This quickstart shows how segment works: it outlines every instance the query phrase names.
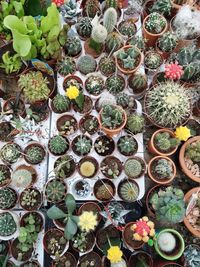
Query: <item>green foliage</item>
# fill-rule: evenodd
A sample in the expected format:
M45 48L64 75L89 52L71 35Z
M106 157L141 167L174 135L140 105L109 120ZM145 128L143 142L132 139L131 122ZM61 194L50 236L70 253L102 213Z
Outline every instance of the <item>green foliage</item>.
M116 95L120 92L124 90L125 86L125 83L124 79L121 75L117 75L113 74L113 75L107 78L106 81L105 86L106 88L111 94Z
M130 155L131 153L131 155L135 153L137 149L137 142L134 137L127 135L125 136L120 137L119 141L118 142L118 146L120 150L121 153L126 155Z
M200 255L200 251L198 246L192 245L188 245L190 246L187 246L184 252L184 258L188 267L198 267L199 263Z
M55 109L58 113L62 113L68 111L70 107L70 100L64 95L58 94L53 98L52 102Z
M49 142L49 147L50 151L58 155L60 155L67 151L69 147L69 143L67 139L59 135L55 135L57 136L52 137Z
M140 133L143 132L145 124L145 120L143 116L135 113L134 113L130 115L129 115L127 119L126 129L130 132L134 134Z
M67 76L69 74L73 74L75 72L76 68L76 64L73 58L68 56L67 56L62 59L63 60L58 61L56 67L59 74L63 76Z
M121 62L124 69L133 69L137 67L138 62L138 58L140 55L140 54L137 48L133 47L126 49L123 48L121 49L117 52L117 59Z
M146 30L150 32L150 33L157 34L161 33L166 25L167 22L166 21L163 16L156 12L154 12L150 14L145 23L145 26Z
M181 222L184 218L185 214L185 209L184 194L182 190L180 189L174 188L170 186L171 187L168 187L164 190L160 189L158 193L156 192L151 196L150 202L152 206L155 211L157 220L158 220L165 223L177 223Z
M47 100L50 92L50 90L48 87L49 82L45 76L44 78L42 72L38 71L31 71L27 73L22 75L21 75L18 81L18 86L22 89L25 96L26 100L32 103L38 101Z
M65 199L65 205L67 209L67 211L69 212L65 213L60 209L54 205L54 206L50 208L47 212L47 216L51 219L55 220L58 219L62 219L65 224L65 229L64 234L65 232L65 237L67 240L71 240L76 233L78 229L77 225L78 223L78 216L73 215L74 212L76 208L76 202L73 196L74 195L68 194L67 195Z
M5 236L9 236L13 234L14 234L17 228L16 222L15 221L11 213L5 212L0 214L0 236L7 237Z
M19 72L19 70L20 70L22 66L22 62L19 55L17 54L16 54L12 56L10 56L10 52L8 50L7 52L3 54L2 59L3 63L0 63L0 68L5 69L6 74L9 74L15 72Z
M169 0L156 0L153 4L153 5L150 10L151 14L153 12L157 12L163 14L165 16L169 16L171 15L172 7L172 2Z
M94 58L88 55L84 55L86 56L83 56L79 59L77 64L77 68L82 74L86 75L95 71L96 69L96 62Z
M158 40L158 46L161 51L166 52L172 52L176 46L178 41L178 40L177 36L173 33L169 32L165 32Z
M72 246L77 249L81 252L85 252L87 247L87 233L85 232L81 232L79 233L78 233L73 237L72 242Z
M26 156L27 160L33 164L38 164L43 160L44 156L44 149L42 147L35 145L33 146L32 146L27 149Z
M82 135L78 137L75 143L75 147L76 151L82 155L85 155L89 153L92 147L92 143L90 139L88 137L84 136L83 137Z
M91 34L92 30L91 18L87 17L80 17L76 25L76 29L79 35L84 38L89 38Z
M186 90L183 86L179 84L172 81L166 81L165 83L157 84L154 88L147 92L146 97L146 112L151 119L157 124L165 128L175 128L179 125L182 125L186 119L190 116L190 111L191 107L190 104L190 99Z
M20 149L18 145L14 143L9 143L5 145L1 148L0 153L0 158L4 161L10 164L14 163L18 160L21 155L21 153Z
M150 69L155 70L160 67L160 66L162 63L162 58L160 54L155 52L149 52L145 57L144 62L145 66Z
M66 193L66 189L65 185L61 181L54 179L49 182L48 183L46 187L45 192L47 200L55 203L58 202L62 201L64 198Z
M65 50L67 55L70 56L75 56L79 54L81 52L82 48L81 43L79 38L75 36L71 37L68 37L67 41L65 45Z
M122 110L121 108L114 106L110 105L106 105L102 107L101 120L103 127L111 129L115 129L120 127L122 124L124 120L123 108Z
M102 73L103 75L108 76L112 75L115 72L116 68L115 62L113 57L109 57L105 56L101 58L99 62L99 69Z
M8 209L12 208L15 204L17 199L16 195L14 191L8 187L5 187L0 189L0 209Z
M123 40L120 34L116 32L112 32L110 33L109 33L106 39L106 50L107 52L111 52L112 50L112 53L118 50L123 44Z
M132 202L136 201L136 200L138 197L139 193L138 186L137 187L136 183L132 182L128 180L124 182L123 182L120 186L118 190L119 190L120 196L123 200L128 202Z
M162 151L169 151L174 148L180 143L178 139L171 137L169 133L167 132L163 132L156 134L154 140L156 147Z
M108 34L109 33L113 31L115 26L117 23L117 12L115 8L111 7L110 7L108 8L107 8L103 16L103 24L107 30Z
M29 209L33 209L37 204L38 200L38 196L40 196L40 193L36 190L33 188L29 188L25 190L24 189L21 199L21 205L24 207L28 207Z
M96 96L97 95L98 95L103 91L104 87L104 81L102 77L98 75L95 74L94 76L92 73L92 75L88 77L85 83L85 87L87 91L91 94Z
M173 173L173 168L172 164L168 160L163 158L164 159L160 159L156 162L154 168L153 166L153 171L156 176L157 179L170 179L172 177Z
M140 176L143 170L143 166L140 160L136 158L133 158L129 159L125 162L124 169L126 175L131 178L136 178Z
M196 141L198 142L194 142L190 144L186 147L185 156L190 159L195 163L199 163L200 161L200 141Z
M133 21L129 20L125 20L127 21L123 21L119 26L119 31L122 35L130 38L131 37L135 34L136 34L137 30L135 25Z

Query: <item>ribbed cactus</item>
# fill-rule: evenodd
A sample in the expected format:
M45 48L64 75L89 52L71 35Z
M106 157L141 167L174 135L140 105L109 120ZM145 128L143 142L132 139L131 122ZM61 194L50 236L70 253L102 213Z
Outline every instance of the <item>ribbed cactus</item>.
M163 158L163 159L158 160L156 164L154 170L154 174L157 176L155 177L162 180L163 179L168 179L166 178L170 179L172 177L173 173L173 168L171 163L167 160Z
M125 20L127 21L123 21L122 24L121 22L118 28L121 34L125 36L126 37L130 38L131 37L135 34L136 34L137 30L136 26L132 20Z
M131 178L137 178L142 173L143 167L141 163L141 161L136 158L133 158L129 159L125 162L124 169L126 175Z
M76 25L76 29L79 35L84 38L89 38L90 36L92 31L92 27L91 20L89 17L81 17L78 21Z
M138 187L135 182L128 180L120 184L118 189L120 196L123 200L128 202L132 202L136 201L137 198L139 194L139 190Z
M17 228L16 222L15 221L13 217L10 213L6 212L0 214L0 236L6 237L11 235L14 234Z
M7 187L0 189L0 209L9 209L14 206L17 198L16 199L16 194L11 188Z
M96 70L96 66L97 66L96 62L94 58L88 55L84 55L86 56L83 56L79 59L77 64L77 68L81 73L86 75L95 71Z
M157 12L163 14L164 16L168 16L171 15L172 7L172 1L170 0L156 0L153 4L152 8L149 10L152 12Z
M123 40L121 36L121 35L116 32L112 32L108 34L106 41L106 50L108 53L112 51L113 52L114 52L120 49L123 44Z
M57 155L60 155L67 151L69 147L69 143L67 139L62 136L58 135L56 135L50 139L49 144L49 148L51 152Z
M155 70L159 67L161 66L163 60L160 54L152 51L148 53L147 53L144 60L145 67L151 70Z
M68 38L64 48L65 48L65 51L68 56L75 56L79 54L81 52L82 48L81 43L79 38L75 36L71 37Z
M39 145L35 144L34 146L28 147L27 151L26 152L26 159L32 164L39 164L43 159L45 155L45 153L44 148Z
M143 132L144 128L145 121L143 116L135 113L134 113L129 116L128 117L126 127L127 130L134 134L140 133Z
M105 182L103 183L105 184L100 185L97 190L96 195L98 199L104 199L108 200L113 196L114 192L114 191L111 185Z
M10 164L14 163L18 160L21 155L20 147L16 144L14 143L10 143L9 145L9 143L5 145L1 148L0 153L0 158L4 161Z
M104 14L103 19L103 24L107 30L108 33L112 32L114 28L117 23L117 12L115 8L113 8L111 7L107 9Z
M131 89L133 89L134 92L141 92L139 91L143 90L147 88L147 79L146 75L145 75L138 73L139 74L134 74L130 76L128 80L128 84Z
M128 156L129 155L131 155L135 153L137 149L137 142L134 137L128 135L120 137L119 141L118 142L118 146L120 150L121 153Z
M123 91L125 87L125 83L124 78L120 75L113 75L109 77L108 77L105 84L106 89L112 94L114 95L118 94L118 93Z
M109 57L105 56L101 58L99 62L99 69L102 73L103 75L108 76L112 75L115 72L116 68L115 61L113 57Z
M177 39L176 35L170 32L167 32L163 34L158 40L158 48L162 51L167 52L171 52L176 47L178 39Z
M111 7L116 9L118 7L117 0L106 0L106 8L110 8Z
M95 17L96 13L99 11L99 4L98 0L87 0L86 3L84 10L86 15L92 18Z
M31 171L24 169L20 169L15 171L14 171L12 175L12 183L18 188L24 188L30 185L32 181L32 175Z
M60 181L55 179L48 182L48 183L45 190L45 193L48 201L55 202L55 203L63 200L66 194L66 189L65 185Z
M167 23L165 18L163 16L156 12L154 12L150 14L145 23L145 27L147 31L154 34L158 34L162 32Z

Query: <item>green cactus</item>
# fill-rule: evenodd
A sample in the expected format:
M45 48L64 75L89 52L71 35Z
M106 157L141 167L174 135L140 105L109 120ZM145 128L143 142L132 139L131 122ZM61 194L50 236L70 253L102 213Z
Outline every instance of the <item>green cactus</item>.
M109 76L115 73L116 68L115 61L113 57L109 57L105 56L101 58L99 62L99 69L103 75L108 76Z
M3 186L7 184L10 180L10 171L8 167L6 165L0 164L0 186Z
M190 159L195 163L199 163L200 161L200 141L196 141L198 142L194 142L190 144L186 147L185 156Z
M45 193L46 197L48 201L56 203L61 201L65 198L66 192L66 188L65 184L61 181L54 179L50 181L49 181L46 186Z
M92 30L91 18L87 17L81 17L78 21L76 25L76 29L79 35L83 38L89 38L91 34Z
M17 226L15 221L11 213L8 212L4 212L0 214L0 236L7 237L12 235L16 232Z
M154 52L150 52L146 54L144 61L145 67L151 70L155 70L159 68L161 65L163 60L162 59L161 55L158 53Z
M124 69L132 69L136 68L136 67L138 63L138 58L140 55L138 49L133 46L125 50L124 48L123 48L117 51L117 56L116 54L118 61L119 59Z
M129 115L127 119L126 129L130 132L134 134L140 133L143 132L145 124L145 120L143 116L135 113L134 113L130 115Z
M146 44L147 40L140 36L133 36L132 38L128 40L128 44L131 45L135 46L141 51L145 51L146 47Z
M134 137L127 135L125 136L120 137L120 138L117 145L118 145L118 147L121 153L128 156L133 155L135 153L136 153L138 145L137 146L137 142Z
M68 38L64 48L65 48L65 51L68 56L76 56L80 53L82 49L81 42L79 38L75 36Z
M1 188L0 191L0 209L4 209L2 210L13 208L16 203L17 199L17 195L16 194L11 188L7 187L3 188Z
M70 20L74 18L75 16L76 18L77 12L77 6L78 6L76 2L77 1L71 0L69 0L69 1L63 4L60 8L61 13L64 19Z
M27 169L19 169L15 170L12 174L12 183L18 188L24 188L30 186L30 185L32 181L32 175L31 171L30 171Z
M117 12L115 8L111 7L109 7L105 12L103 16L103 24L107 30L108 33L111 33L114 29L114 28L117 23Z
M129 202L133 202L137 200L139 193L139 189L137 184L133 181L129 180L126 180L124 181L120 184L119 185L118 189L120 196L121 197L123 201Z
M142 164L140 159L136 158L131 158L129 159L125 162L124 169L126 175L130 178L138 178L141 174L144 168L143 164Z
M163 16L156 12L152 12L154 13L151 13L145 22L145 27L147 31L154 34L158 34L162 32L167 23L165 18Z
M84 55L86 56L83 56L79 59L77 64L77 68L82 74L86 75L90 73L95 72L97 65L97 64L94 58L88 55Z
M184 259L187 265L185 266L194 267L198 267L199 263L200 254L200 250L198 246L196 245L190 244L192 245L187 246L185 250L184 251Z
M146 89L148 85L147 83L147 79L146 75L138 73L137 75L137 73L132 75L131 75L128 80L128 84L131 89L132 89L134 93L139 93L145 89Z
M122 107L124 109L128 109L132 110L135 106L135 101L134 97L122 92L118 94L117 94L116 98L117 104L118 105Z
M32 164L39 164L44 158L45 152L43 148L43 147L40 146L36 144L33 144L35 145L27 148L29 149L26 149L26 159Z
M63 113L69 110L70 106L70 100L64 95L58 94L53 98L52 102L54 109L55 112L56 110L56 113Z
M57 63L56 68L59 74L63 76L68 76L66 75L73 74L75 72L76 68L76 64L73 58L68 56L65 57Z
M88 240L87 237L87 233L85 232L82 232L78 233L73 237L72 242L72 246L77 249L81 252L83 253L87 251L87 244Z
M39 192L33 188L29 188L27 189L22 192L21 199L21 205L26 208L31 210L40 204L39 202L38 204L38 199L41 198Z
M63 156L58 158L55 163L54 166L54 171L56 178L64 180L65 179L71 176L75 170L76 166L74 159L69 155L65 155Z
M178 39L176 35L175 34L170 32L167 32L163 34L158 40L158 47L161 51L166 52L172 52L176 46L177 44Z
M66 152L69 148L69 141L65 138L63 136L57 135L53 137L52 137L49 142L49 148L51 152L57 155L60 155Z
M85 82L85 88L87 91L89 93L96 96L100 94L103 91L104 87L104 82L103 78L99 75L95 74L93 74L89 76Z
M9 143L5 145L1 148L0 153L0 157L1 159L9 164L15 163L19 158L21 155L21 150L19 146L20 145L18 145L14 143Z
M164 179L170 179L172 177L173 173L173 167L171 163L167 160L163 158L164 159L160 159L156 162L154 167L153 168L153 173L155 174L156 178L161 180Z
M76 139L75 143L74 143L76 151L83 156L84 155L88 154L90 151L92 147L92 143L91 139L86 136L81 136L83 135L79 136Z
M85 10L85 14L90 17L92 18L95 17L96 13L98 12L100 8L99 9L99 4L98 0L87 0L86 3L84 10Z
M105 88L106 86L106 88L111 94L116 95L120 92L122 92L123 91L125 87L125 83L124 78L120 75L115 75L115 74L111 76L106 79Z
M106 2L106 8L110 8L111 7L117 9L118 5L117 0L108 0L104 1Z
M153 12L157 12L163 14L165 16L169 16L171 15L172 7L172 1L168 0L156 0L153 4L153 5L150 9L151 14Z
M101 120L103 127L111 129L115 129L120 127L122 124L124 120L123 114L123 110L118 107L116 107L112 105L106 105L104 106L103 106L101 114Z
M156 147L158 147L158 149L165 152L165 151L169 151L176 147L179 143L180 143L178 139L171 137L169 133L167 132L164 132L156 134L154 140Z
M120 34L116 32L112 32L108 34L106 41L105 47L107 52L110 53L112 50L112 53L120 49L123 44L123 40Z
M120 23L119 28L118 28L120 33L124 36L129 38L136 34L137 30L136 26L132 20L125 20L127 21L122 21L124 22Z

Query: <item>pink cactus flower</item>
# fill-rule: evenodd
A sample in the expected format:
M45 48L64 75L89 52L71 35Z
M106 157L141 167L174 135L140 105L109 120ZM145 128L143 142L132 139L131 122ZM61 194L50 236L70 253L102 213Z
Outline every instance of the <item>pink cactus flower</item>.
M165 65L165 78L168 78L172 80L179 80L181 77L183 73L183 71L182 66L178 65L178 63L176 62L174 63L173 63Z
M59 7L64 4L64 0L52 0L52 2L56 4L57 7Z

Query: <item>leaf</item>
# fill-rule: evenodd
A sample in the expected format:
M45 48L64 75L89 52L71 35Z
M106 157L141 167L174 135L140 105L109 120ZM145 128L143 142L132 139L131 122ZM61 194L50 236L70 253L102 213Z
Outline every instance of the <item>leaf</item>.
M76 207L76 202L72 194L67 194L66 198L65 199L65 204L68 210L68 213L72 214L74 211Z
M79 95L75 100L75 101L79 108L80 109L82 110L83 109L84 101L84 95L81 93L79 93Z
M76 223L70 218L69 218L65 227L65 236L67 240L73 239L72 238L76 233L78 228Z
M22 3L15 1L14 0L13 5L15 10L18 17L21 18L23 15L24 17L24 9Z
M67 215L61 210L55 206L52 206L47 212L47 216L51 219L61 219L66 217Z

